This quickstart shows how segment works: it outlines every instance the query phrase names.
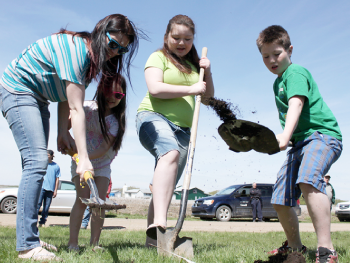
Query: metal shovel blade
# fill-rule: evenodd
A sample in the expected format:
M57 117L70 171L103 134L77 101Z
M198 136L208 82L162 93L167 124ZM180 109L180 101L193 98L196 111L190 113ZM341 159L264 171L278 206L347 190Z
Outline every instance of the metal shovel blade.
M157 247L158 247L157 251L159 255L167 256L171 256L173 255L167 251L169 251L186 258L192 258L194 257L193 246L192 238L190 237L184 237L180 238L176 232L175 228L169 228L165 230L160 230L162 229L157 228Z
M91 197L90 199L88 198L81 198L80 196L80 198L82 202L83 203L87 205L95 204L100 205L104 205L105 203L105 201L97 197Z
M279 146L275 134L271 130L264 126L253 122L242 120L231 120L220 125L218 129L219 134L229 147L231 151L232 150L236 152L246 152L252 150L252 149L256 151L261 153L274 154L280 151Z

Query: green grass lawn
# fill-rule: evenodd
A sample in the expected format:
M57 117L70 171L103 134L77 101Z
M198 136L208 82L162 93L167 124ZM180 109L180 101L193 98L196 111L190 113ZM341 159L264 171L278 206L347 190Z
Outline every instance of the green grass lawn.
M138 262L179 262L179 260L174 258L166 258L158 257L156 249L147 249L144 247L145 237L145 231L107 230L103 230L101 237L100 244L105 248L104 252L94 252L89 245L90 230L82 230L80 233L80 241L81 251L77 253L67 251L67 245L69 233L69 228L54 226L56 227L40 228L40 235L41 239L58 247L57 255L65 262L81 263L96 262L100 263L105 262L135 263ZM225 263L240 263L244 262L251 263L258 259L267 260L266 252L280 246L285 239L284 233L280 232L262 233L231 233L219 232L215 233L209 232L181 232L181 235L191 236L193 239L195 257L192 260L197 263L212 263L216 262ZM0 227L0 262L30 262L30 260L22 261L17 259L15 232L15 228L4 227ZM339 256L339 262L350 262L350 253L349 249L350 245L349 232L333 232L332 239ZM302 233L302 241L309 249L305 257L307 262L315 262L316 236L314 233Z

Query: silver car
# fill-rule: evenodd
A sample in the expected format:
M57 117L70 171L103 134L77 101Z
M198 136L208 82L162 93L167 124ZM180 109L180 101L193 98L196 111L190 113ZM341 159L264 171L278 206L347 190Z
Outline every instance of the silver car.
M76 197L76 192L74 183L70 181L59 180L59 183L56 197L52 199L52 202L50 207L49 212L60 213L70 213L75 201ZM4 188L0 189L0 208L3 213L13 214L16 213L17 207L17 198L18 188ZM42 210L42 206L40 210Z

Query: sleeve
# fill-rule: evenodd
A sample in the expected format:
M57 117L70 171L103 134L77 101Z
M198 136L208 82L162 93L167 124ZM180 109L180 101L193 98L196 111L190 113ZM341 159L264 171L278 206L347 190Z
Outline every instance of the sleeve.
M164 72L166 68L166 59L162 52L160 51L159 51L151 54L146 63L145 68L146 69L150 67L155 67L160 69Z
M61 177L60 168L56 163L56 178L57 178Z
M85 76L88 68L90 64L90 58L89 60L88 50L83 39L79 37L74 37L74 41L72 35L62 34L58 34L51 36L50 43L52 52L51 54L53 63L56 70L58 77L62 80L66 80L78 84L82 85L86 85L85 80Z
M112 188L112 180L110 179L108 187L107 193L110 193Z
M336 203L335 202L335 191L332 185L331 184L332 192L332 204Z
M292 73L292 74L288 76L285 82L286 91L287 95L287 100L294 96L305 96L307 99L309 96L309 84L307 78L303 75L299 73Z

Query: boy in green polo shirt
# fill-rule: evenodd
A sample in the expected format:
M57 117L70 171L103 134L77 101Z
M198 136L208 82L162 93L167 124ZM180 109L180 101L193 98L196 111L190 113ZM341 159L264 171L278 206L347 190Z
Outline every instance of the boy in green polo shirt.
M342 151L342 136L336 118L323 100L316 84L309 71L302 67L291 62L291 57L293 49L289 36L286 30L280 26L270 26L261 32L257 40L257 45L267 68L274 74L278 76L274 83L273 88L280 121L283 129L282 133L276 136L281 150L285 150L291 140L293 147L288 153L286 160L278 174L271 202L278 214L279 219L285 232L287 239L280 248L273 250L269 254L285 254L294 251L306 252L306 247L302 245L299 232L299 223L295 212L292 208L302 193L305 199L318 239L316 258L316 263L326 263L338 262L338 256L333 247L330 234L330 217L329 202L326 192L326 185L322 177L329 171L331 166L339 157Z

